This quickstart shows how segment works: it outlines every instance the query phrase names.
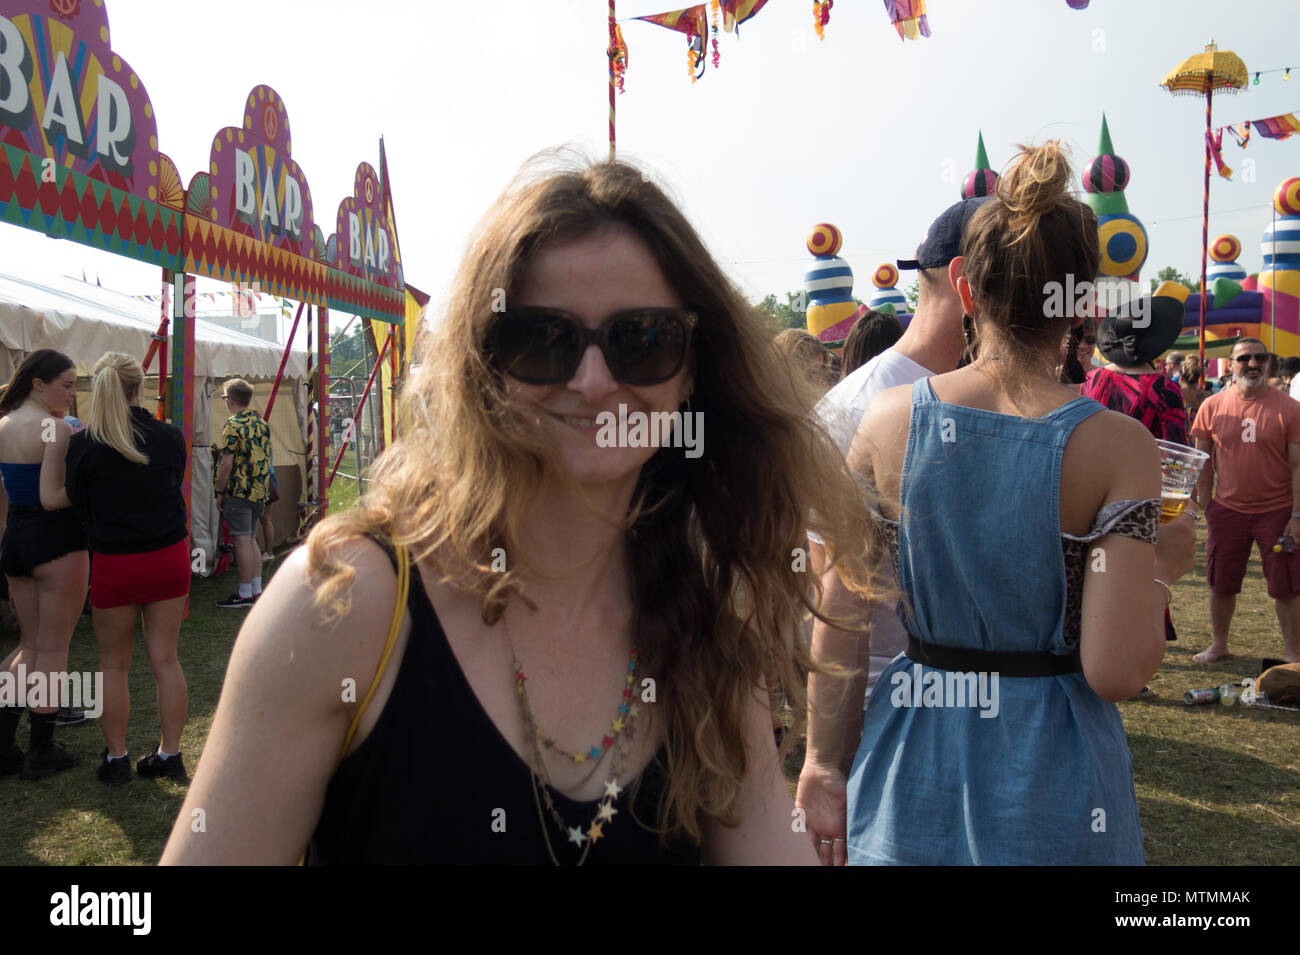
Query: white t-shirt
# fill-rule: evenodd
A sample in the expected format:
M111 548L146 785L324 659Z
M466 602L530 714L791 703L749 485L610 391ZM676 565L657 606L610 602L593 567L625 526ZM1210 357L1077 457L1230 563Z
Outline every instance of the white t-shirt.
M911 384L935 373L891 348L881 353L850 374L823 397L815 409L843 454L847 457L860 423L870 403L881 392L892 387ZM906 647L906 633L891 602L878 603L873 606L870 639L869 693L886 664ZM883 584L897 588L897 577L887 557L880 571ZM817 535L809 531L808 538L820 544L824 541Z
M1300 400L1300 375L1296 375L1292 380L1289 390L1290 397L1297 400Z
M818 403L815 410L840 448L842 454L847 457L857 430L869 404L881 392L892 387L911 384L935 373L891 348L881 353L853 372L831 389Z

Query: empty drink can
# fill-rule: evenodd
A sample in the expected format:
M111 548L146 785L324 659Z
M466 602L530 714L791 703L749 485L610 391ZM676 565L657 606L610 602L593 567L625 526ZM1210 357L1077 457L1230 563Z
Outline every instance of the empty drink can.
M1206 688L1206 689L1187 690L1184 695L1184 702L1188 705L1197 705L1214 703L1219 701L1220 697L1220 691L1216 688Z

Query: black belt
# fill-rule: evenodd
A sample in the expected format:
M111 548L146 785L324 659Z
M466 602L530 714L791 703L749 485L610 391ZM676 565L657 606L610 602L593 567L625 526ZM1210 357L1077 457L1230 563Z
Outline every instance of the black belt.
M915 662L941 669L954 671L998 673L1002 677L1039 677L1064 675L1083 671L1078 648L1066 656L1045 652L1007 652L948 647L925 642L908 635L906 656Z

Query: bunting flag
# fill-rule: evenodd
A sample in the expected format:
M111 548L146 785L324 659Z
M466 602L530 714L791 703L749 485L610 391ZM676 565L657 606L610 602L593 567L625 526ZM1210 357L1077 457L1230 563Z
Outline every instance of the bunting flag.
M1248 121L1234 126L1224 127L1233 137L1236 141L1239 148L1245 148L1249 142L1251 134L1251 123Z
M901 39L917 39L921 36L930 37L931 33L927 20L925 0L884 0L885 8Z
M650 22L687 35L689 37L702 37L707 30L706 4L698 5L665 13L643 16L634 19Z
M1296 133L1300 133L1300 121L1293 112L1264 119L1251 121L1248 125L1253 127L1261 137L1270 139L1283 140Z
M1225 165L1221 153L1223 130L1221 129L1214 133L1206 132L1206 140L1209 147L1219 175L1226 179L1231 179L1233 170Z
M629 62L628 48L623 38L620 27L616 22L611 24L610 31L610 46L607 54L611 60L617 89L620 94L625 93L625 76Z
M708 31L708 7L704 3L674 11L634 18L659 25L686 35L688 39L688 69L693 83L703 75L706 63L705 52L705 41Z
M711 7L712 19L711 28L712 62L715 69L718 68L720 61L720 52L718 43L719 23L719 14L720 4L719 0L711 0Z
M816 32L819 40L824 40L824 28L829 22L831 8L833 7L833 0L814 0L813 6L814 26Z
M720 0L723 13L723 27L725 32L738 34L738 26L757 14L769 0Z

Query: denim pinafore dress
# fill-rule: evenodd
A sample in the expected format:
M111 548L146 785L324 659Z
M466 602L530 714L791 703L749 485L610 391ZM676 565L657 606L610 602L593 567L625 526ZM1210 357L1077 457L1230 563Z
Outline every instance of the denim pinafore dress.
M915 662L903 653L888 666L873 690L848 785L848 847L850 864L963 864L1142 865L1144 854L1130 754L1118 708L1093 692L1081 672L1050 676L975 679ZM923 642L968 650L1071 653L1078 644L1064 637L1067 596L1059 508L1062 453L1074 426L1103 408L1090 398L1074 399L1041 418L1029 419L942 403L924 378L915 383L907 449L901 481L898 565L907 631Z

